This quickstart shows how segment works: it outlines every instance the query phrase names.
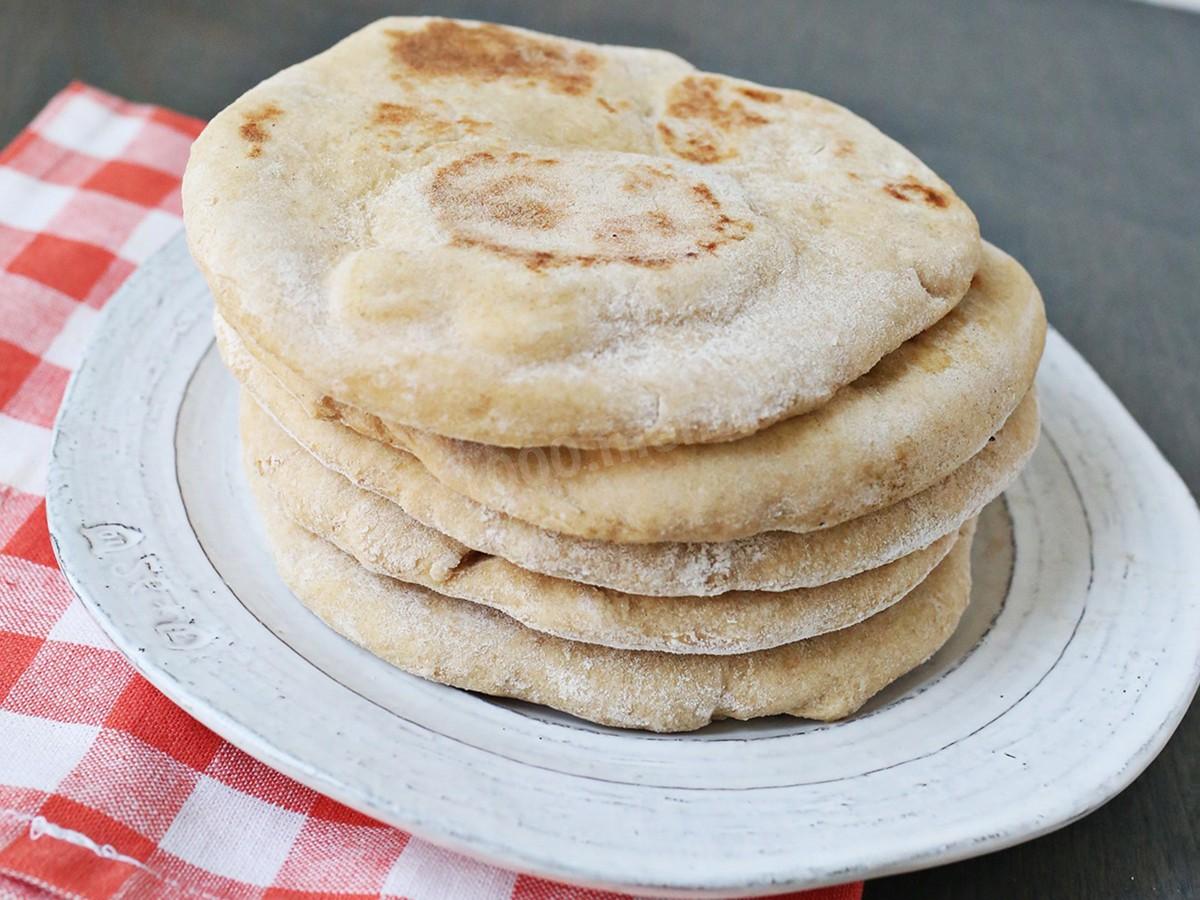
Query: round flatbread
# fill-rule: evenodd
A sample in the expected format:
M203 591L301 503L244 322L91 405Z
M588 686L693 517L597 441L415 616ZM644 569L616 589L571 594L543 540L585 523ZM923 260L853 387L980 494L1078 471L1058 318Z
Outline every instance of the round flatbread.
M533 630L572 640L618 648L683 653L732 654L762 650L854 625L895 603L919 584L950 550L958 536L956 531L888 565L818 587L779 592L735 591L712 597L669 598L623 593L530 572L498 557L469 552L464 546L411 518L397 505L361 488L324 466L283 432L253 399L242 396L241 434L248 478L263 482L283 513L300 526L333 544L372 572L433 589L439 593L495 608Z
M628 593L664 596L711 596L734 590L780 591L826 584L894 561L957 529L1003 491L1020 470L1036 446L1039 430L1036 396L1032 389L1002 428L978 454L942 481L896 504L839 525L807 533L773 531L725 543L609 543L553 533L486 508L442 486L413 456L362 436L334 422L317 419L239 344L238 337L217 321L218 345L233 374L285 431L329 469L336 470L358 486L382 496L432 530L449 536L462 547L430 572L450 572L468 552L476 551L501 557L531 571Z
M929 330L908 341L821 408L736 441L619 453L605 450L581 451L554 447L513 450L454 440L411 429L394 429L354 408L329 404L304 381L293 376L284 385L315 411L322 410L369 437L411 451L441 483L489 508L553 532L611 542L723 542L774 530L803 532L827 528L896 503L948 477L983 447L1025 396L1034 380L1045 337L1045 313L1035 285L1019 263L989 245L971 290L958 307ZM244 346L286 380L287 372L249 340ZM223 344L233 339L226 327Z
M911 153L850 112L818 97L704 73L666 52L588 44L501 26L436 19L394 18L374 23L324 53L267 79L215 117L193 146L182 190L189 243L227 321L326 394L372 414L439 434L504 446L634 447L731 439L819 405L890 351L946 314L965 293L980 256L977 222L954 192Z
M947 558L906 598L856 626L769 650L731 656L689 655L611 649L541 634L486 606L444 596L427 589L371 573L329 543L300 528L279 511L263 485L257 497L279 573L301 602L340 634L407 672L461 688L543 704L601 724L663 732L688 731L720 718L746 719L783 713L828 721L851 714L882 688L928 659L950 637L969 601L971 522Z

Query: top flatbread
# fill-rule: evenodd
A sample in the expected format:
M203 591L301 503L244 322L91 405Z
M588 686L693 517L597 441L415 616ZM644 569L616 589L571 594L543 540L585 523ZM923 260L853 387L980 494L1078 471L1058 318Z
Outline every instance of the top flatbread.
M217 116L194 144L183 187L189 243L229 324L338 401L429 432L501 446L635 447L729 439L818 406L908 338L943 317L965 293L981 254L976 220L950 188L913 155L850 112L818 97L703 73L667 52L581 43L501 26L436 19L393 18L374 23L320 55L264 81Z

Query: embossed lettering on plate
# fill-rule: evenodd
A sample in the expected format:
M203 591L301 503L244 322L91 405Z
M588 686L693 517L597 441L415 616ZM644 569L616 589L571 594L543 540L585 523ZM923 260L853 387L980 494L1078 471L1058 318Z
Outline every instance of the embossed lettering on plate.
M144 553L131 560L125 555L144 540L145 536L138 528L118 523L100 523L79 528L88 543L92 556L106 562L111 575L127 583L133 595L145 597L155 614L154 631L168 648L180 650L195 650L205 647L217 637L211 629L199 624L177 597L177 590L164 572L159 557L154 553Z

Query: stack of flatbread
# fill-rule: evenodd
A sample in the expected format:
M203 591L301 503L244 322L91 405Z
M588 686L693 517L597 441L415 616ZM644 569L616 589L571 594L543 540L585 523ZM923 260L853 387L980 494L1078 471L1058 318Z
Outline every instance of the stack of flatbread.
M692 730L714 719L787 715L840 718L932 655L952 634L969 600L971 540L976 514L1014 478L1037 442L1038 416L1032 385L1046 330L1040 294L1020 264L980 239L976 219L952 189L912 154L842 107L808 94L701 72L668 52L588 44L495 25L439 19L384 19L252 89L214 119L195 144L185 180L186 227L194 256L213 290L219 351L243 388L241 435L248 474L280 573L302 603L338 632L406 671L457 687L544 704L604 724L664 731Z

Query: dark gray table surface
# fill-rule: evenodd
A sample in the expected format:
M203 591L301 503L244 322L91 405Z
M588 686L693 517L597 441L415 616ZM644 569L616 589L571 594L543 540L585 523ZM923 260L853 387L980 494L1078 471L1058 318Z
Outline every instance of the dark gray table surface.
M705 68L824 95L864 115L919 154L973 206L986 237L1020 258L1042 287L1051 321L1096 367L1197 493L1200 484L1200 319L1200 15L1121 2L684 2L634 0L418 3L375 0L344 2L71 2L4 0L0 22L0 142L7 142L68 79L79 78L129 98L161 103L198 116L210 116L252 84L383 14L422 13L484 18L597 41L669 48ZM1128 790L1089 817L1046 837L990 856L868 884L866 898L1200 897L1200 715L1193 709L1163 754Z

